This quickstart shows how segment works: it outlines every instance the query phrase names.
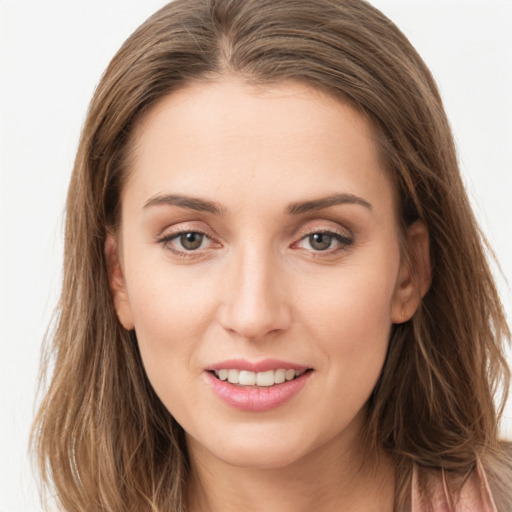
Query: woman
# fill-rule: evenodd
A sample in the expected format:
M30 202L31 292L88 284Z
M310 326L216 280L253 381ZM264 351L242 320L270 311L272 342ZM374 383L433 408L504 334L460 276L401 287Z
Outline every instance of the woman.
M502 347L510 335L485 257L484 246L459 176L451 134L437 89L426 66L398 29L378 11L362 1L177 0L156 13L129 38L110 64L94 96L80 142L68 198L64 280L58 324L52 347L56 357L53 378L34 429L44 480L52 482L63 510L230 510L238 506L256 510L463 510L506 511L512 501L510 446L497 440L498 413L492 403L496 386L509 380Z

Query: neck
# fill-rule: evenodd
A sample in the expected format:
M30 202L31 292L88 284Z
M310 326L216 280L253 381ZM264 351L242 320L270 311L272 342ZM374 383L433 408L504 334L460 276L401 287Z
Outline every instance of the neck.
M191 477L188 489L188 512L218 512L228 510L279 512L285 511L304 512L314 510L318 512L332 512L342 510L346 512L392 512L394 500L394 474L393 465L388 455L382 449L368 457L363 457L363 451L357 443L345 443L340 439L335 439L301 458L281 467L266 468L234 466L213 456L189 438L189 452L191 456Z

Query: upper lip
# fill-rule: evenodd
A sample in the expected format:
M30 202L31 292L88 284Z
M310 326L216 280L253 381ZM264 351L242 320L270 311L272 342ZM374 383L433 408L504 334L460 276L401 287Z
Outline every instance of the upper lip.
M259 361L251 361L244 359L232 359L213 364L209 366L204 370L209 371L214 371L224 369L234 369L250 371L257 373L271 370L286 369L291 369L300 371L309 369L310 367L291 362L274 359L266 359Z

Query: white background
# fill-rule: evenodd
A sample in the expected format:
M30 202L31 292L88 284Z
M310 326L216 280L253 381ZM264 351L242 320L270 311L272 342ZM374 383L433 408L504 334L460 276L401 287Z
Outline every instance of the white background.
M0 374L0 512L40 511L27 457L27 439L33 411L40 343L58 296L62 257L62 219L65 195L80 130L89 100L102 72L115 52L130 33L155 10L165 4L165 0L113 1L73 0L47 1L0 0ZM512 284L512 99L512 0L428 0L372 0L374 4L398 24L423 56L438 81L454 131L465 181L480 221L500 260L504 276L497 275L509 322L512 318L512 294L504 278ZM512 438L512 403L502 429L505 437Z

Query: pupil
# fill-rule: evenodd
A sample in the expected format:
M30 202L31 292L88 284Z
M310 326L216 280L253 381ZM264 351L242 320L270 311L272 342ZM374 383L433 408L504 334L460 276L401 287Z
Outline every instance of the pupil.
M181 243L184 248L188 250L193 250L199 248L202 242L203 236L202 234L193 232L189 232L181 236Z
M317 233L309 236L310 240L311 247L317 250L324 250L328 248L331 244L332 238L330 235L323 233Z

